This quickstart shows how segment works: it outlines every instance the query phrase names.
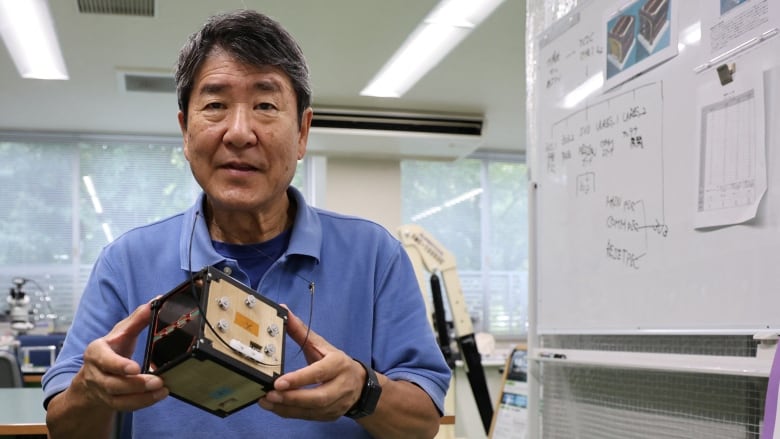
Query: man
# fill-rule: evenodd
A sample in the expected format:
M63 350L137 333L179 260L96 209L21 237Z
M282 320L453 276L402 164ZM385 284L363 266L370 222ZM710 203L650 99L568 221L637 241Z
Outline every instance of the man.
M298 45L278 23L257 12L240 11L212 17L199 32L192 35L180 54L175 74L185 155L203 194L187 212L130 231L107 246L96 262L59 359L43 379L51 438L94 438L110 436L118 412L129 413L133 438L191 438L432 437L437 431L450 372L434 340L411 265L400 243L375 223L312 208L290 184L298 161L305 153L312 115L308 68ZM292 341L285 351L285 372L260 401L222 419L169 396L161 377L141 373L151 300L180 284L205 265L216 267L290 310L287 332ZM382 390L366 388L373 371ZM297 316L312 316L306 323Z

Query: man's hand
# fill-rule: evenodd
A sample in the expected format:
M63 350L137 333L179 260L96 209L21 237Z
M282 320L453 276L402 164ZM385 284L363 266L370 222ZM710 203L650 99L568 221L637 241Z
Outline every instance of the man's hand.
M151 374L142 374L139 364L130 359L139 334L149 323L151 315L151 304L146 304L139 307L128 317L115 325L109 334L90 343L84 353L84 363L72 382L68 389L52 398L47 409L47 423L51 438L64 437L108 437L112 420L116 411L131 411L151 405L167 397L168 393L161 378Z
M305 344L302 349L309 366L283 375L276 379L273 390L260 399L259 405L263 408L283 417L323 421L330 421L340 418L359 398L366 378L365 371L361 365L343 352L337 349L313 331L309 331L307 339L307 326L290 311L288 317L287 334L299 345Z
M139 364L129 358L133 353L138 336L142 330L148 326L151 316L151 307L149 303L139 307L128 317L115 325L111 332L105 336L90 343L84 353L84 364L74 381L81 385L88 398L95 402L99 401L112 409L120 411L131 411L151 405L166 397L168 393L161 378L154 375L142 374Z

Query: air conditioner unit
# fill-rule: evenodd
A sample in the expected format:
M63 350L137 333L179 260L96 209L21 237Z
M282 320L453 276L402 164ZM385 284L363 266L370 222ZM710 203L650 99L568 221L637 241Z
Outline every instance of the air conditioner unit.
M308 147L309 152L340 155L380 158L404 158L455 159L463 157L473 152L481 145L483 121L480 116L469 115L344 109L338 108L319 108L315 107Z

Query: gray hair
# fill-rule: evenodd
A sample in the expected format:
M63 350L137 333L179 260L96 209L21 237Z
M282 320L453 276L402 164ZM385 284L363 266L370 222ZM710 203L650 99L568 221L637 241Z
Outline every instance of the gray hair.
M303 113L311 104L312 95L308 67L301 48L292 36L278 22L259 12L248 10L238 10L211 16L199 31L192 34L180 51L175 70L175 78L179 110L183 112L185 126L187 122L187 111L195 77L200 67L213 49L220 48L242 63L254 66L273 66L281 68L291 80L296 95L299 124L302 120Z

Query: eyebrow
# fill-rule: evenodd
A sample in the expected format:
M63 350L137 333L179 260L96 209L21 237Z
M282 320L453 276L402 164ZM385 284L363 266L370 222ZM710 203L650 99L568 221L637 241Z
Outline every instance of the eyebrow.
M282 90L281 84L277 80L271 79L264 79L254 84L254 89L258 90L265 91L277 92Z
M281 85L278 81L271 79L264 79L253 84L253 89L260 91L274 92L278 92L282 89ZM219 94L230 87L228 84L222 83L205 83L200 89L200 94Z
M199 91L200 94L218 94L222 91L229 87L225 84L219 83L207 83L202 85Z

